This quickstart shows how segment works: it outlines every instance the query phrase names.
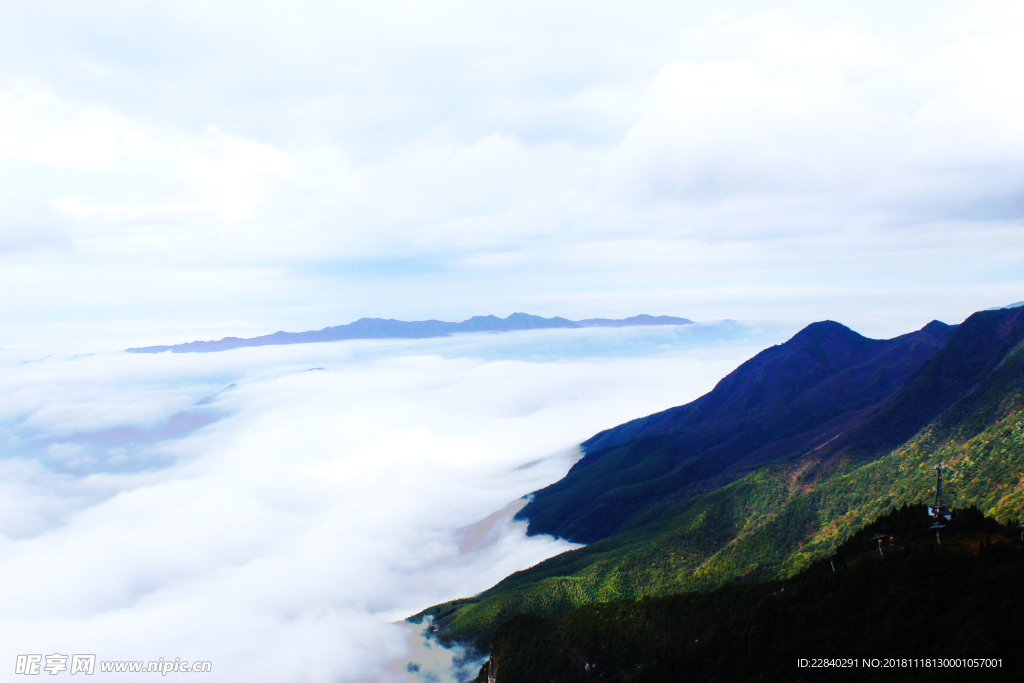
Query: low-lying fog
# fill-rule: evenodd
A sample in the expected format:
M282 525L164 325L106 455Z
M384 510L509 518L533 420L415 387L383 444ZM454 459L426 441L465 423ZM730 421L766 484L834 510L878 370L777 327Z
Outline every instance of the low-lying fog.
M785 333L724 323L710 326L538 331L411 341L361 341L242 349L223 353L138 355L119 353L37 358L23 352L1 351L0 408L0 667L14 667L17 654L97 654L96 679L127 680L124 674L101 674L98 662L114 660L208 660L214 665L210 681L281 682L452 680L451 652L425 649L416 629L394 623L432 604L481 591L506 576L572 546L546 537L527 538L522 527L497 514L493 526L474 525L566 473L577 444L603 428L694 399L757 350L784 339Z

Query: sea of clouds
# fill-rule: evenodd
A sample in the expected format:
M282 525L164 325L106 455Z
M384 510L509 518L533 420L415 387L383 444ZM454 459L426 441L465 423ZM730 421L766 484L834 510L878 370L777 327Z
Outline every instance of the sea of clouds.
M429 646L416 628L395 623L432 604L477 593L509 574L573 546L561 540L526 536L524 525L508 523L517 499L560 478L572 464L578 443L605 427L694 399L762 346L784 339L782 332L725 324L679 328L553 330L421 340L363 341L242 349L215 354L131 354L120 352L28 358L13 351L0 352L0 586L0 667L14 667L17 654L96 654L98 660L211 660L216 681L286 682L452 680L475 672L476 660L459 668L460 653Z

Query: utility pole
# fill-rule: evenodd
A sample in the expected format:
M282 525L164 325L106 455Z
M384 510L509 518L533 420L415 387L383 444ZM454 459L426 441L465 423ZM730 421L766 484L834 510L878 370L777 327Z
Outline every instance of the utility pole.
M878 547L880 555L884 557L882 550L882 541L886 538L885 534L877 533L870 539L878 542Z

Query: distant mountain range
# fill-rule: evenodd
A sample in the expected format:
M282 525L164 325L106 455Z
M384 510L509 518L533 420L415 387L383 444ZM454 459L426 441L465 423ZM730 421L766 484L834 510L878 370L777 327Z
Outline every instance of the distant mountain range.
M830 553L870 521L903 504L932 502L936 464L947 466L946 503L962 508L973 506L1004 523L1024 518L1024 306L975 313L958 326L934 321L918 331L887 340L868 339L834 321L814 322L783 344L762 351L720 381L712 391L694 401L603 431L582 444L585 454L561 481L533 493L517 517L529 521L529 534L548 534L588 544L509 576L483 593L430 607L411 619L433 618L432 630L440 640L467 642L486 652L499 625L524 612L555 619L583 605L707 590L735 582L749 583L790 577Z
M175 353L223 351L243 347L294 344L363 339L417 339L449 336L453 334L476 332L504 332L524 330L563 328L653 326L695 324L691 319L643 314L622 319L597 318L573 321L560 317L548 318L517 312L503 319L492 315L476 316L459 323L431 320L410 322L391 319L363 318L349 324L324 328L320 330L294 333L280 331L272 334L249 338L227 337L214 341L196 341L173 345L163 345L126 349L132 353L157 353L168 351Z

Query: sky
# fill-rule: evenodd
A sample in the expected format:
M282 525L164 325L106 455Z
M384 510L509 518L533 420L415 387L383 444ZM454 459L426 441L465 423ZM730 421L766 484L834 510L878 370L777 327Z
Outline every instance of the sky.
M366 317L455 320L517 311L574 318L669 314L703 321L729 319L801 323L834 318L876 338L907 332L937 318L954 324L976 310L1024 300L1024 94L1016 85L1024 53L1024 9L1015 2L798 3L758 2L319 2L4 2L0 6L0 309L5 325L0 347L90 352L153 344L322 328Z

